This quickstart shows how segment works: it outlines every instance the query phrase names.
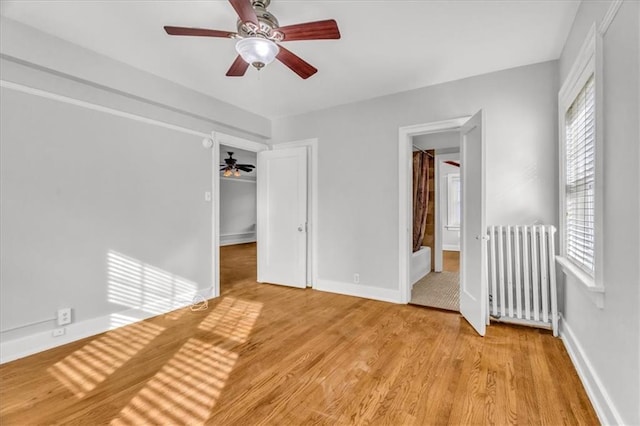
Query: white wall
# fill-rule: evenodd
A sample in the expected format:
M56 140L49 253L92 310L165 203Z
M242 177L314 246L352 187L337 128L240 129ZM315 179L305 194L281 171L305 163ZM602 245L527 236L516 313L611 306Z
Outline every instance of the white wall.
M1 113L2 257L1 314L3 330L53 317L59 307L72 307L76 323L140 306L141 295L125 300L115 301L112 271L113 256L117 253L162 270L171 276L163 285L165 289L154 288L150 282L131 283L131 291L141 291L148 298L157 298L160 304L169 302L172 294L197 292L211 287L211 203L205 203L202 196L211 181L210 153L202 148L201 138L3 88L0 93ZM25 336L53 326L53 321L38 326L22 328L2 335L3 341ZM177 286L175 280L182 280L190 283Z
M603 38L604 71L604 124L604 227L603 232L604 254L604 309L597 308L581 283L569 278L565 284L564 319L562 335L575 356L578 369L603 423L640 424L640 272L639 268L640 248L640 207L639 144L640 98L639 94L640 2L624 1ZM592 24L600 24L612 2L582 2L560 60L560 79L564 81Z
M484 111L487 146L487 224L495 224L540 221L553 224L557 222L557 62L548 62L489 74L401 93L302 115L275 120L273 124L273 141L283 141L319 138L319 153L318 274L320 279L344 285L352 282L353 273L359 273L361 293L397 295L398 285L398 127L447 119L473 114L480 109Z
M256 181L252 180L236 178L221 178L220 183L220 245L236 244L256 241Z
M193 293L210 295L212 282L212 204L204 200L204 191L211 191L213 169L211 151L202 148L202 137L213 131L222 131L259 141L257 134L269 135L269 121L198 94L21 25L2 19L0 71L3 87L0 94L1 220L1 270L0 291L1 357L2 362L191 303ZM73 322L63 337L51 337L56 309L73 307ZM152 124L147 118L186 128L186 132ZM240 132L239 127L249 128L249 133Z

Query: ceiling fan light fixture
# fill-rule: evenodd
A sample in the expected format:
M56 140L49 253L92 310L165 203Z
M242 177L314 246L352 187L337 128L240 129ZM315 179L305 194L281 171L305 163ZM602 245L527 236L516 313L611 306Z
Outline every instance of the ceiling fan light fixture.
M259 70L273 61L279 52L279 48L276 43L268 39L260 37L247 37L239 40L236 44L236 50L245 62L252 65Z
M235 169L234 173L233 173L235 177L240 177L241 175L239 170L237 169Z
M232 173L231 169L228 169L224 171L223 175L224 177L228 177L232 175Z

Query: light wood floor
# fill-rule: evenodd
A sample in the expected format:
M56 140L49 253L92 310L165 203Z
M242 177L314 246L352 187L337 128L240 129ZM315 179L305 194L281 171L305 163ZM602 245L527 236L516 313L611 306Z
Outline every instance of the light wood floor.
M492 324L484 338L478 337L458 314L272 285L260 285L255 282L255 244L222 248L223 295L210 303L207 311L193 312L187 308L0 366L0 425L63 424L212 424L229 425L366 424L407 425L416 424L597 424L597 419L561 342L546 331Z
M460 251L443 251L443 270L450 272L459 272L460 266Z

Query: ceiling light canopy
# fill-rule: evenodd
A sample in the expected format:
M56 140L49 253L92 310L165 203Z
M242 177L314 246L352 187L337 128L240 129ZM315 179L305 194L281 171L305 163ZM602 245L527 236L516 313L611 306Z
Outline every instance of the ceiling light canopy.
M276 43L268 39L260 37L251 37L240 39L236 44L236 50L245 62L252 65L259 70L273 61L279 52L279 48Z

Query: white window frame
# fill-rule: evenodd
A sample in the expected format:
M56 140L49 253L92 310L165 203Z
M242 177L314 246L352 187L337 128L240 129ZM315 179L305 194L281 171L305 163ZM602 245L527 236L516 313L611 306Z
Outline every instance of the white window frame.
M590 291L596 293L604 293L603 277L603 240L602 236L603 222L603 119L602 60L602 36L594 24L591 28L583 45L558 95L559 133L559 197L560 253L557 260L565 274L572 276ZM566 223L566 112L593 74L595 82L595 118L596 132L595 136L594 231L594 272L593 277L567 258Z
M447 229L452 230L459 230L460 228L461 217L460 204L460 173L448 173L447 178ZM456 200L453 194L457 191L458 195L457 212L456 214Z

